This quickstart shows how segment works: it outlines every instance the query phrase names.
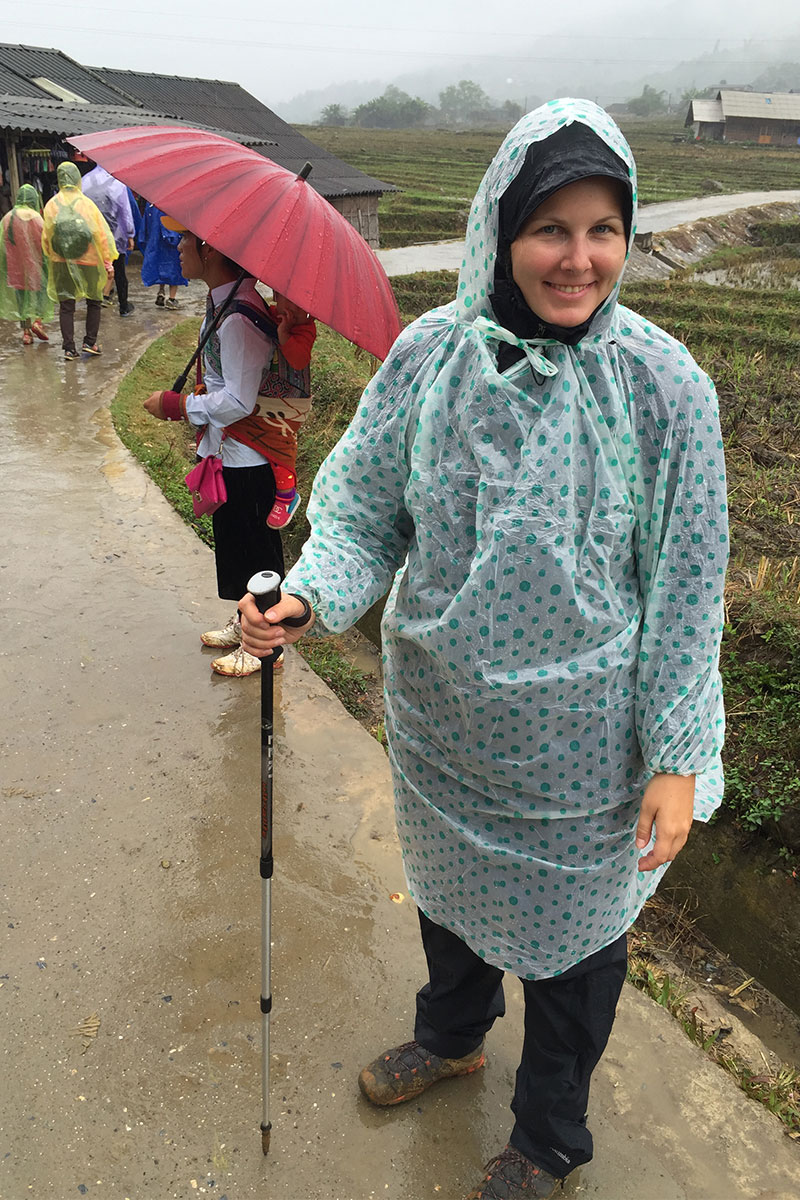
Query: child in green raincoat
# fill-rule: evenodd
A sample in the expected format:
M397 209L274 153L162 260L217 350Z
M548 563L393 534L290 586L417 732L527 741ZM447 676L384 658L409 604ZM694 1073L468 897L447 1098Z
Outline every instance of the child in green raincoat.
M105 219L91 199L83 195L80 172L73 162L62 162L57 169L58 193L49 200L44 210L43 250L50 261L49 296L59 303L59 314L65 360L80 358L75 344L74 331L75 304L78 299L85 299L87 307L83 351L96 357L101 351L97 342L104 288L118 253L114 237Z
M43 222L41 200L38 192L31 184L24 184L18 190L14 206L0 221L0 319L17 320L21 323L23 346L32 344L34 336L43 341L49 341L42 322L52 320L53 305L48 293L48 263L42 249Z

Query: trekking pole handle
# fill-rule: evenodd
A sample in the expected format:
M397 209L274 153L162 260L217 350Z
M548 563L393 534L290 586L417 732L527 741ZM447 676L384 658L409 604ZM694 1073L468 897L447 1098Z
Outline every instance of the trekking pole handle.
M281 578L275 571L261 571L251 577L247 586L249 592L253 595L260 613L264 613L271 607L279 602L281 598L280 586Z

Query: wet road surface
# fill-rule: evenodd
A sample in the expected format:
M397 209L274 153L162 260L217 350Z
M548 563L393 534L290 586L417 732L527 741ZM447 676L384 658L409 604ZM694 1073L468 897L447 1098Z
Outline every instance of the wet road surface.
M229 615L214 593L212 555L180 521L116 439L106 407L127 367L171 319L133 286L136 315L122 322L114 309L103 312L103 358L65 365L54 323L51 344L23 349L11 325L0 331L0 421L4 478L1 677L3 698L0 1020L0 1198L159 1200L204 1195L222 1200L462 1200L505 1139L522 1020L518 984L508 986L508 1015L490 1035L488 1068L397 1110L372 1110L356 1091L355 1075L368 1058L411 1035L413 995L423 969L412 906L389 898L406 890L393 828L388 767L383 752L293 651L277 686L271 1154L261 1156L259 1043L258 681L212 677L198 634ZM566 1193L620 1200L787 1200L800 1194L800 1159L778 1124L692 1046L667 1014L628 987L610 1047L593 1088L591 1122L598 1143L595 1163L570 1180Z

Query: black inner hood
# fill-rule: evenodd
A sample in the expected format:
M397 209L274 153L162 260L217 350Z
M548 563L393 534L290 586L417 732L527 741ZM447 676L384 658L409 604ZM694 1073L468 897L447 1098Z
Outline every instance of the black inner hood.
M553 194L565 186L592 176L601 176L617 180L622 184L623 204L622 208L626 239L630 237L633 207L631 181L627 165L605 142L586 125L576 122L562 128L549 137L528 147L522 167L500 199L498 246L494 277L494 290L489 298L498 323L521 338L552 338L568 345L575 345L584 337L604 299L587 320L578 326L562 327L548 323L531 310L512 276L511 245L532 213ZM502 343L499 351L498 366L502 372L525 354L519 348Z

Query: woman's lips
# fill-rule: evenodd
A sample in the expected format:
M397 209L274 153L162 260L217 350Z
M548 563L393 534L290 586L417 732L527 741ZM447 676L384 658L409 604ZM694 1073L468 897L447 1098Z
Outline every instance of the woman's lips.
M581 285L572 285L560 284L546 281L546 286L565 295L576 296L584 294L593 286L593 282Z

